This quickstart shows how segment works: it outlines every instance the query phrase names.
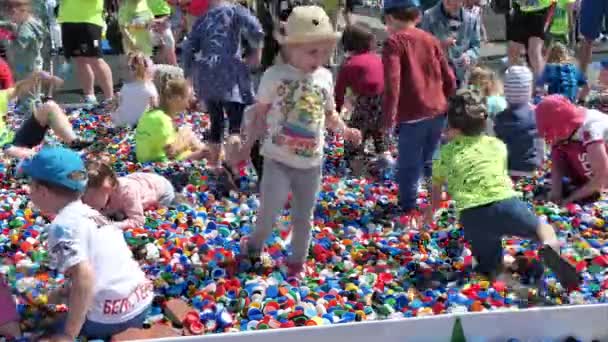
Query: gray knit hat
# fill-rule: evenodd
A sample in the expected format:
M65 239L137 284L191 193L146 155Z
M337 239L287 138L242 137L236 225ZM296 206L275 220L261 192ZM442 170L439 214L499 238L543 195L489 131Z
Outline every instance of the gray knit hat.
M529 68L525 66L510 66L506 72L504 82L504 90L506 101L511 104L521 104L528 103L532 100L533 80L533 75Z

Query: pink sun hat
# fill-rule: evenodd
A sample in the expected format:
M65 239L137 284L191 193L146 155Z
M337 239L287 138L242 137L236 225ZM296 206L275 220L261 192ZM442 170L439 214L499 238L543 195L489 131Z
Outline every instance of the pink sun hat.
M570 101L565 97L561 95L551 95L546 97L537 105L535 109L537 128L540 136L549 142L552 143L569 138L573 134L575 130L581 127L585 118L585 108L577 106Z

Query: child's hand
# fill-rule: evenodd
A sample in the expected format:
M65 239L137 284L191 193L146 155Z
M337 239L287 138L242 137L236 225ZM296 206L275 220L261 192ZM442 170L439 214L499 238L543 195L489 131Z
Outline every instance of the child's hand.
M174 159L178 156L179 152L180 152L178 148L172 144L170 144L165 146L165 151L167 155L170 159Z
M344 133L344 139L356 145L357 145L361 144L362 140L361 132L357 129L353 128L347 128Z

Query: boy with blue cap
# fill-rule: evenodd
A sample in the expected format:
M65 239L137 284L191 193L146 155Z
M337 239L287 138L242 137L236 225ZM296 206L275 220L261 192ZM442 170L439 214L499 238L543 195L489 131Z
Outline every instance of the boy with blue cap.
M431 175L433 157L439 145L441 134L446 122L447 99L456 89L455 76L449 64L439 40L429 33L417 28L421 15L418 0L386 0L384 10L384 18L390 35L386 40L383 50L384 80L386 84L384 98L384 127L390 131L398 124L398 166L397 179L399 187L399 203L407 222L415 214L418 185L423 175L429 179Z
M100 226L96 223L101 214L82 203L81 198L87 184L87 172L84 164L79 155L72 151L61 147L45 147L30 159L23 161L20 172L30 178L30 196L32 201L41 211L55 216L48 228L48 249L52 267L63 273L70 281L65 289L69 311L66 318L58 326L54 341L72 341L79 336L85 336L90 339L108 339L113 335L132 327L137 328L142 326L153 298L153 285L145 276L134 259L125 241L121 230L113 226Z

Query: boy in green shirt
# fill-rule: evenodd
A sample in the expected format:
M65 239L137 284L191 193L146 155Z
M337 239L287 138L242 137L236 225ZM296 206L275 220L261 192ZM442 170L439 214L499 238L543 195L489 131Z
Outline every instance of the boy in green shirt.
M504 266L513 269L513 262L503 262L502 253L502 237L506 235L540 240L543 245L539 251L542 261L553 270L564 288L569 289L576 287L580 281L574 267L560 257L560 245L552 226L541 222L515 192L507 170L507 149L503 142L496 138L483 135L488 114L484 99L477 91L465 89L460 91L450 99L447 136L452 140L441 148L439 159L433 164L433 185L431 203L425 216L426 223L431 223L434 211L439 207L441 196L441 188L445 181L460 214L460 221L463 225L466 239L470 242L472 253L476 263L475 271L484 276L493 279L502 273Z

